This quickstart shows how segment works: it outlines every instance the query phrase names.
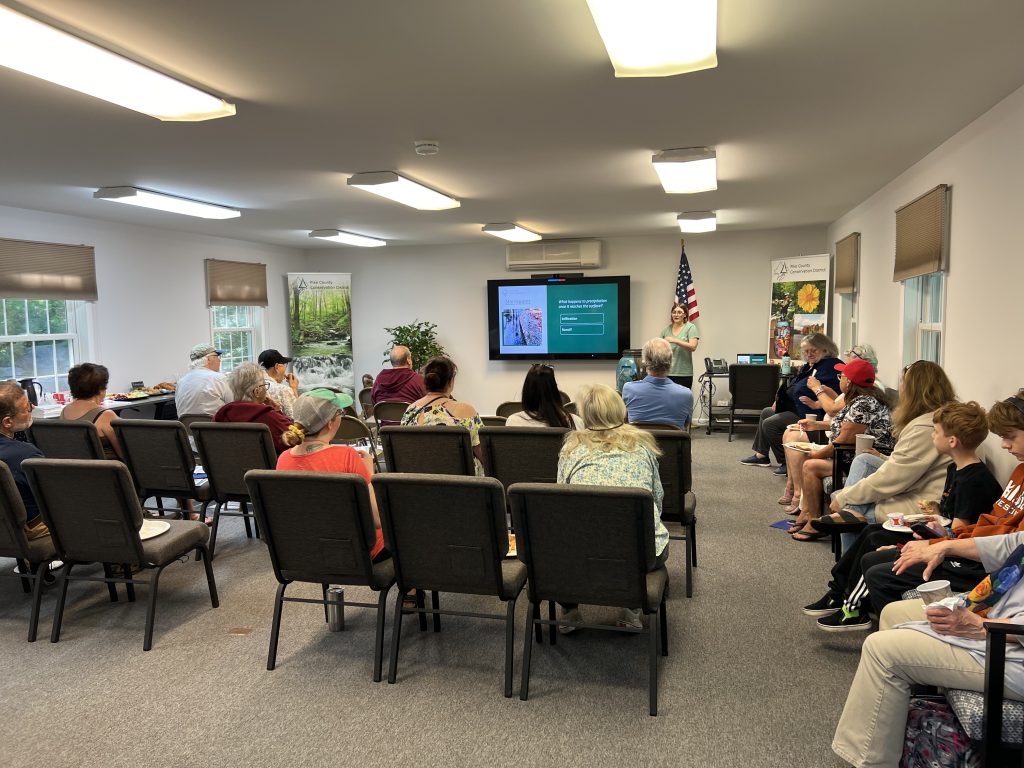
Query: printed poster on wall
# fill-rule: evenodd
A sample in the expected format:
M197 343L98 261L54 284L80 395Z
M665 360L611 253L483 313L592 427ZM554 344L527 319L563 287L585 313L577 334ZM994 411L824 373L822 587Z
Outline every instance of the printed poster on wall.
M769 332L769 357L779 361L786 353L795 361L800 360L799 346L804 337L815 332L827 333L829 310L829 287L831 258L829 254L790 258L772 261L772 277L771 310Z
M318 387L332 387L344 391L355 399L352 347L351 306L351 273L288 273L290 345L293 371L299 379L300 393Z

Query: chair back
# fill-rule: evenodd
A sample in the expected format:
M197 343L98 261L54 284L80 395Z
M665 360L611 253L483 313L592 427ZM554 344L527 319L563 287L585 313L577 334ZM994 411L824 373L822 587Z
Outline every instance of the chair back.
M0 460L0 557L24 559L29 559L28 545L24 529L27 519L27 513L20 493L7 464Z
M660 431L671 430L682 431L679 427L673 424L661 422L629 422L635 427L648 431Z
M507 417L492 415L480 416L479 417L484 426L491 427L500 427L505 425Z
M141 496L180 494L187 497L194 497L197 493L193 475L195 467L195 460L184 425L177 421L132 419L114 419L111 424L123 449L125 463L134 479Z
M244 500L248 499L248 490L244 478L247 471L255 469L275 469L277 457L269 427L264 424L254 423L198 422L193 424L192 429L200 459L209 481L211 497L219 502Z
M369 419L373 417L374 407L372 400L372 387L364 387L358 392L357 401L360 406L361 412L360 416L364 419Z
M64 561L139 564L144 558L139 532L143 522L143 513L128 468L120 461L90 460L29 459L22 463L34 496L50 532L58 557Z
M574 415L578 415L578 409L576 403L572 402L564 403L564 408L567 413Z
M384 426L380 431L386 465L389 472L418 473L452 475L476 475L470 433L466 428L450 426Z
M480 430L480 439L487 474L499 480L505 490L514 483L524 482L537 483L555 483L557 476L558 457L568 429L544 427L485 427Z
M498 405L495 411L496 415L500 416L507 417L515 413L521 412L523 408L521 401L507 401Z
M774 402L780 383L780 366L776 364L730 364L729 369L729 387L732 399L730 407L734 410L760 410Z
M373 407L373 417L379 431L382 427L389 426L395 426L399 424L410 403L399 401L383 401L376 403Z
M653 496L645 489L600 486L530 483L513 485L509 490L517 541L517 556L527 567L530 602L537 603L545 600L634 608L641 606L646 614L657 607L648 605L646 574L655 568Z
M653 435L662 453L659 457L659 473L664 493L662 504L662 520L689 523L689 516L685 512L684 498L692 489L691 439L689 433L675 428L663 430L651 430Z
M502 562L508 550L504 495L500 483L492 478L469 477L429 474L381 474L374 478L374 488L386 541L393 558L399 588L478 594L503 595Z
M372 576L371 551L375 543L375 531L368 485L361 476L352 474L266 470L251 470L244 475L263 540L268 546L276 578L281 583L296 581L324 584L331 583L370 585Z
M212 422L213 420L212 416L204 414L188 414L179 416L179 421L187 428L191 427L192 424L198 422Z
M341 420L338 431L332 440L332 444L372 443L372 435L368 426L361 419L347 415L343 415Z
M31 428L31 442L37 446L47 458L65 459L100 460L105 458L96 426L90 422L55 419L41 419L34 422Z

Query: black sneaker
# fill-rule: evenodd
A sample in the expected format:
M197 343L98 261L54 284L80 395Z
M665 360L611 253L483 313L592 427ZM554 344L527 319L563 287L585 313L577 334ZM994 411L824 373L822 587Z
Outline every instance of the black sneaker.
M842 599L838 597L830 591L817 601L803 607L802 612L807 615L816 616L825 616L833 613L842 607Z
M846 608L842 608L831 615L817 619L817 625L823 630L832 632L853 631L867 631L871 629L871 621L868 613L855 610L849 612Z
M771 467L771 461L767 456L763 457L759 457L756 453L746 458L740 460L740 463L745 465L752 466Z
M773 469L773 474L777 476L783 476L783 477L787 476L787 468L786 464L780 464L774 471Z

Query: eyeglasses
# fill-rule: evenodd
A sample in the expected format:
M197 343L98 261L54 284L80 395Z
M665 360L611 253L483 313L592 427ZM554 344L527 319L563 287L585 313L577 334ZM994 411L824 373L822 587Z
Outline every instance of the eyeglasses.
M855 349L850 349L845 353L847 357L853 357L859 359L864 359L861 354L854 350Z

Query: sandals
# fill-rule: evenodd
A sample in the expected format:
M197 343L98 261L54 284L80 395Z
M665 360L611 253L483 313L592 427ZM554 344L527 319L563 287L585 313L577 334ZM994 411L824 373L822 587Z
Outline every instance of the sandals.
M847 508L845 508L840 511L811 521L812 527L819 531L830 533L838 529L843 530L858 530L868 524L868 520L862 515Z
M798 514L800 511L800 498L796 497L790 506L785 507L783 511L787 514L793 515L794 514Z
M817 532L800 531L791 535L792 540L802 542L816 541L828 537L829 533Z
M793 503L794 499L792 492L786 493L777 500L777 503L784 506L789 506Z

